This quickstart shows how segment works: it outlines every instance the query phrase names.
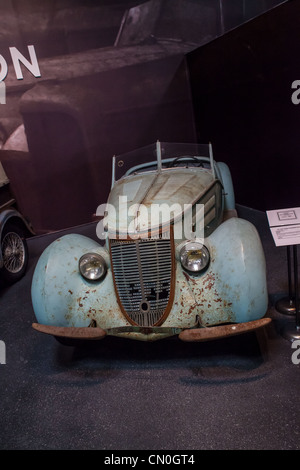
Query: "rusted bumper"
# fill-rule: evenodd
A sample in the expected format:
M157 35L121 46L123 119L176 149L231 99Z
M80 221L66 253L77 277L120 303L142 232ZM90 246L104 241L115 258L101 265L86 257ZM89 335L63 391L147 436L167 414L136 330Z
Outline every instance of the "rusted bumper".
M106 331L100 328L96 327L61 327L36 323L33 323L32 326L34 329L42 333L45 333L53 336L69 338L76 339L83 339L96 340L103 339L106 335Z
M203 328L184 329L167 327L141 327L129 326L113 328L105 330L98 327L62 327L33 323L32 326L37 331L54 336L77 339L98 340L102 339L108 335L115 335L127 333L139 333L145 335L156 334L171 335L179 335L179 339L186 342L193 342L206 341L228 337L253 331L268 325L271 321L270 317L244 323L223 325L211 327Z
M266 326L271 322L271 318L263 318L261 319L243 323L235 324L230 324L211 327L206 328L188 329L184 330L179 334L179 338L183 341L190 342L196 342L213 340L241 334L253 331Z

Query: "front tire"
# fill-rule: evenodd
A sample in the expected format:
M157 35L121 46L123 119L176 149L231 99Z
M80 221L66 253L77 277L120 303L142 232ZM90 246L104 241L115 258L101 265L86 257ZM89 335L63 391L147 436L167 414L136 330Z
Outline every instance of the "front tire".
M1 249L3 260L3 266L0 271L1 276L4 281L9 284L12 284L20 280L25 274L28 262L28 249L23 229L16 225L8 222L3 229L1 239Z

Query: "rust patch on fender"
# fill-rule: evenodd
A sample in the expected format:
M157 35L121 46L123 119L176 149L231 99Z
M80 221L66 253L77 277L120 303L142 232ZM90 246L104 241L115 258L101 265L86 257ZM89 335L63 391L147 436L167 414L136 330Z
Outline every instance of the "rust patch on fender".
M215 283L216 278L214 273L209 273L204 277L202 282L205 288L209 289L210 290L212 289Z

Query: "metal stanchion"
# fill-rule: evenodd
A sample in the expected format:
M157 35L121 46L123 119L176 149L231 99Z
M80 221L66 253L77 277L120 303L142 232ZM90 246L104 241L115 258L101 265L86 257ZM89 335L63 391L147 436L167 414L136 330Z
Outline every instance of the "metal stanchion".
M291 264L291 247L287 245L287 256L288 286L288 290L289 292L288 297L285 297L278 300L275 304L275 309L279 312L283 314L290 315L295 315L295 293L293 293L292 285Z
M294 272L294 291L295 297L294 301L295 307L295 313L296 319L295 323L289 322L283 329L282 335L286 339L292 341L300 339L300 322L299 309L298 286L298 270L297 249L297 245L293 245Z

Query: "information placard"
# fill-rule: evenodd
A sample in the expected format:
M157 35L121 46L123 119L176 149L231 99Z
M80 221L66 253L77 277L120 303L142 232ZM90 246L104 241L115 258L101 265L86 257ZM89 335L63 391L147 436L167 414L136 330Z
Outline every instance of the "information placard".
M291 208L274 210L267 211L267 215L270 228L276 246L281 246L296 245L300 244L300 206L295 208Z

